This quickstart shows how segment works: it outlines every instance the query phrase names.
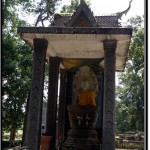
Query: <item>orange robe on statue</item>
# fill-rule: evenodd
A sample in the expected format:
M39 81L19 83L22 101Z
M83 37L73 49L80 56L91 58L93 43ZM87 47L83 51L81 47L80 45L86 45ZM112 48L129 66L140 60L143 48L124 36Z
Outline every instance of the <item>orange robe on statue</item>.
M79 97L79 101L78 104L81 105L91 105L96 106L96 99L95 101L96 96L95 92L91 91L86 91L81 93L80 93Z

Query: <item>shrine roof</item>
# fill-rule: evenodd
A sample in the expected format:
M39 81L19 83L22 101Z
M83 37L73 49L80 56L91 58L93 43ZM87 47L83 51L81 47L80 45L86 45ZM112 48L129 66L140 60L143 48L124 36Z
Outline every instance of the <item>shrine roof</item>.
M97 68L95 70L103 71L104 67L104 53L103 40L117 40L116 55L116 71L124 71L125 66L127 58L127 55L129 47L132 34L132 28L122 28L117 20L121 17L122 13L117 14L112 16L98 16L94 17L89 7L83 1L77 8L73 15L55 15L54 19L53 26L49 27L19 27L18 32L23 40L27 42L30 46L34 48L33 39L37 38L44 39L48 40L48 46L46 56L47 60L49 60L49 57L60 57L62 60L61 66L62 66L70 70L74 70L83 65L93 66L93 68Z
M95 16L95 19L98 27L121 27L120 23L118 21L118 16L115 16L111 15L109 16ZM56 14L54 19L53 26L60 27L66 27L67 22L71 19L71 16L68 15Z

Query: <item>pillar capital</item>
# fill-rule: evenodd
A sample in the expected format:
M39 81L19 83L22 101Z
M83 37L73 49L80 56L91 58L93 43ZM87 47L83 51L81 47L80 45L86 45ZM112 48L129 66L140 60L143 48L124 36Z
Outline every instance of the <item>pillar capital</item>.
M51 64L60 65L61 59L60 57L49 57L49 62L51 66Z
M117 44L117 40L112 40L114 39L110 40L107 39L103 41L104 51L111 51L109 50L113 51L111 50L116 50Z
M33 40L34 44L34 50L40 51L45 50L46 50L48 45L48 41L46 39L36 38Z

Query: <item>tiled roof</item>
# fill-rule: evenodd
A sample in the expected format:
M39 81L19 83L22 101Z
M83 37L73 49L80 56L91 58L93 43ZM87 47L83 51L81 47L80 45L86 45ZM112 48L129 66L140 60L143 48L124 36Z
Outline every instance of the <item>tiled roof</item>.
M69 15L65 16L57 15L57 17L54 17L54 24L53 22L54 26L59 27L64 27L67 25L65 25L71 18L71 16L67 16Z
M100 27L120 27L119 23L118 22L118 17L116 16L96 16L95 18Z
M120 27L120 25L118 21L118 17L116 16L95 16L96 21L99 27ZM56 15L58 16L54 18L54 22L53 25L57 27L65 27L67 22L71 19L71 16L66 15L65 17L65 15L61 16L62 15Z

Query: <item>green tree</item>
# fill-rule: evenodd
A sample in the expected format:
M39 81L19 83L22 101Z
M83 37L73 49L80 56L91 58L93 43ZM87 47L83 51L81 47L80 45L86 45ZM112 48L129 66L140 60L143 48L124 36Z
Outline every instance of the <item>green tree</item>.
M116 111L117 115L116 117L117 125L117 130L122 132L123 133L129 129L130 117L129 119L130 115L129 112L129 108L121 101L118 102L117 100L116 104L116 108L117 112Z
M129 19L127 26L133 27L133 35L131 41L131 43L129 49L128 58L126 66L125 71L124 73L120 73L118 77L119 77L119 85L117 88L117 96L119 99L116 106L117 110L116 116L117 128L118 130L125 131L130 131L128 130L136 131L136 130L140 131L144 131L144 33L143 22L143 18L139 16L137 16L134 18Z
M2 22L3 28L7 28L6 26L6 22L8 23L9 21L9 26L12 25L14 26L15 25L15 21L18 17L19 19L18 14L20 14L19 10L21 9L18 8L22 8L21 10L22 10L27 14L25 15L29 15L32 11L33 13L35 6L35 0L13 0L15 1L7 0L2 0ZM17 22L16 25L18 25Z
M37 13L38 15L35 25L36 27L41 21L41 25L44 26L44 21L48 21L48 25L50 26L53 21L55 10L56 12L56 6L58 6L58 2L62 0L41 0L38 4L36 9L35 11L36 15Z
M22 124L24 116L24 112L25 112L24 108L28 94L29 88L30 86L31 74L32 50L26 44L22 41L17 33L17 27L20 26L26 26L28 25L25 21L20 19L18 13L18 5L25 9L27 12L31 11L27 8L32 5L32 1L26 0L21 1L23 0L14 1L6 0L7 1L2 1L3 6L2 7L3 11L2 18L2 69L2 130L10 132L10 140L14 140L16 131L18 129L22 126Z
M15 133L17 129L21 128L24 116L24 112L25 112L24 108L30 85L31 73L30 75L31 69L31 49L30 49L25 45L18 45L17 42L19 41L14 41L14 39L9 37L6 37L5 42L3 42L3 59L2 80L3 84L2 89L3 94L2 105L2 115L3 119L2 122L2 126L4 130L11 131L10 138L10 140L14 140L15 136Z
M15 12L13 9L12 12L9 12L4 18L2 43L2 129L8 131L10 131L10 140L14 140L15 136L16 130L21 127L24 116L24 107L28 93L30 85L31 75L31 73L32 49L23 42L21 40L17 34L17 27L26 25L27 24L23 21L19 20L17 13L15 16ZM9 6L6 8L10 11Z
M73 10L74 12L79 4L79 0L71 0L71 4L69 5L64 5L62 8L61 13L73 13Z
M38 4L33 0L16 0L12 1L8 0L3 0L2 3L2 8L3 12L2 17L2 69L2 130L10 132L10 140L14 140L15 138L15 134L18 129L22 127L26 109L26 103L29 96L30 85L31 81L32 54L32 49L24 42L20 38L18 34L17 33L17 27L24 26L29 26L30 24L22 17L20 12L22 11L28 15L33 14L37 14L41 12L42 11L38 9ZM57 0L41 0L42 4L46 7L47 7L53 11L54 9L54 5ZM53 5L49 6L50 2Z

